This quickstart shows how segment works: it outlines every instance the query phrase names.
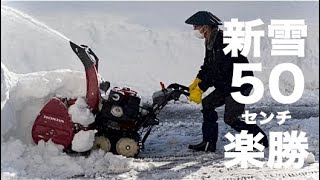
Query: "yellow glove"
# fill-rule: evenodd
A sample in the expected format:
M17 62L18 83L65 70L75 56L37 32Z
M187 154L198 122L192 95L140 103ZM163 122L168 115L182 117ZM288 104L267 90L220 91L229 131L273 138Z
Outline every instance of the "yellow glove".
M199 88L198 84L194 89L190 91L189 100L194 102L198 104L202 101L202 97L203 91Z
M195 89L197 87L195 86L199 86L198 85L201 81L201 79L197 78L195 78L195 80L193 82L189 87L189 92Z

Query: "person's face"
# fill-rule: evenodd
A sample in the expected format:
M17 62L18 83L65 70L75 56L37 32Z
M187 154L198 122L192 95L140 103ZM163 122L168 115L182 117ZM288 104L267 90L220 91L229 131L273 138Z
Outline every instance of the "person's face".
M193 29L194 28L193 30L200 30L198 31L203 34L207 31L208 27L205 25L193 25Z

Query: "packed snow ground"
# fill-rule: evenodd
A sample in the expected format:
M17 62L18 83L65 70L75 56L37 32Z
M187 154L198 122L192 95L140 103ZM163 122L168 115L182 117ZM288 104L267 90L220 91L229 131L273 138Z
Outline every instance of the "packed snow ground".
M289 109L292 113L292 119L287 121L282 125L278 125L276 120L260 127L267 132L278 131L303 130L307 133L309 145L308 151L315 156L315 164L310 157L301 170L287 169L254 168L242 169L238 167L224 168L223 148L228 142L224 136L227 132L236 133L223 123L223 107L218 109L219 115L219 135L218 148L216 153L195 153L187 149L188 144L200 142L201 138L201 115L199 106L187 103L185 98L182 102L170 103L160 115L161 124L154 129L146 142L144 151L140 153L139 159L126 158L95 150L87 157L72 157L63 153L60 146L55 145L51 142L34 144L31 137L31 128L34 120L41 108L52 96L71 97L83 97L85 93L85 76L82 70L82 65L70 48L67 41L37 24L35 19L13 9L1 6L1 24L5 27L1 37L1 105L1 178L11 179L38 178L97 178L188 179L237 178L259 179L290 178L304 179L309 178L317 179L319 174L319 91L319 79L315 74L319 73L318 40L317 29L312 29L309 34L307 54L306 60L290 59L290 61L300 66L306 78L306 88L303 97L295 104L288 106L281 106L268 98L247 108L258 113L262 111L275 113ZM158 32L136 25L126 23L124 19L112 16L102 17L97 16L72 21L75 25L68 32L76 32L73 40L92 43L92 48L101 59L100 68L100 75L111 82L112 86L121 85L128 85L137 90L144 100L150 100L151 93L159 89L158 81L162 80L166 83L177 82L187 84L193 77L202 61L195 63L193 59L201 59L203 52L201 41L192 38L190 34L175 32ZM262 59L267 69L279 63L277 59ZM290 79L285 76L283 85L288 89L293 88ZM63 24L71 21L64 18L59 29L65 29ZM268 85L262 74L260 78ZM269 158L266 150L265 161ZM263 45L269 48L269 43Z

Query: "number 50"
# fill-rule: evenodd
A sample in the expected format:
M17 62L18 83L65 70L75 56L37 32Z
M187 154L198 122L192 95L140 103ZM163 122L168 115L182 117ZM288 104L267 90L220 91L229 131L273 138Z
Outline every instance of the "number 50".
M272 97L278 102L284 104L290 104L295 102L300 99L303 93L304 89L304 76L301 70L298 66L291 63L283 63L278 65L273 68L270 74L269 81L269 89ZM242 77L242 71L262 71L262 67L261 63L251 63L247 64L241 63L235 63L234 65L232 83L232 87L240 87L244 84L249 84L253 85L253 89L254 89L253 93L249 96L244 96L239 92L235 92L231 93L234 100L240 103L245 104L252 104L258 102L263 96L264 90L264 86L260 79L252 76L248 76ZM281 93L279 89L279 80L280 76L284 71L288 71L292 73L294 78L294 82L295 84L294 89L291 95L286 96Z

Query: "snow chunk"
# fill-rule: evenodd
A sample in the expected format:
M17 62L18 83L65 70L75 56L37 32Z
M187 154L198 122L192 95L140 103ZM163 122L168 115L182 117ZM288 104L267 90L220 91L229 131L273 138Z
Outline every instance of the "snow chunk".
M10 180L14 180L18 179L15 173L6 172L2 172L1 175L1 179Z
M74 123L78 123L82 125L86 126L94 122L95 119L94 116L88 108L88 106L84 99L82 98L78 98L75 103L74 105L70 106L68 111L71 116L72 120Z
M133 169L137 171L141 171L150 170L150 169L155 167L153 164L144 162L143 161L139 162L135 162L133 158L127 158L123 156L120 155L116 156L111 153L106 153L104 157L105 161L106 159L108 164L108 169L112 172L120 173L127 172Z
M316 162L315 159L315 155L314 157L313 153L309 152L305 158L305 163L311 164Z
M76 151L77 152L83 152L87 151L91 149L94 143L95 138L95 134L97 131L98 130L94 130L84 131L82 130L75 134L75 135L72 141L72 150Z

